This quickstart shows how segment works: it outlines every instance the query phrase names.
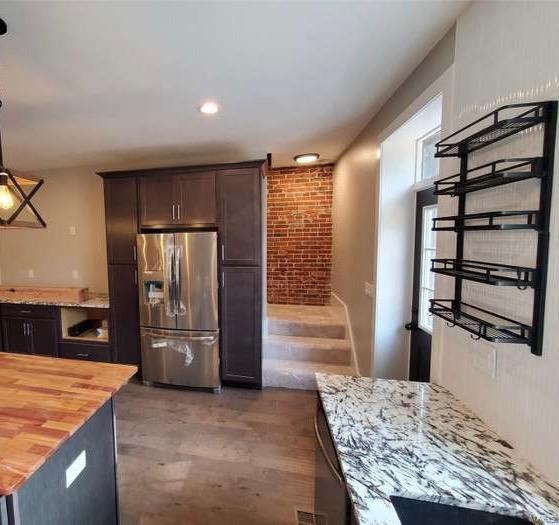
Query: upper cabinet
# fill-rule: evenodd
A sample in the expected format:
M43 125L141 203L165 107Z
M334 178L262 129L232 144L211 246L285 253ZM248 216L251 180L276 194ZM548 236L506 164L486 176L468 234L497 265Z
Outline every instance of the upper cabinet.
M178 209L177 216L177 220L179 224L190 225L194 226L199 225L212 225L216 223L216 191L215 172L212 171L208 172L195 172L184 175L175 176L175 191Z
M223 170L218 173L217 186L219 212L219 224L222 244L221 249L222 263L226 265L247 266L258 266L261 262L261 238L262 234L261 207L261 177L259 168L251 168L247 169L239 169Z
M211 171L203 171L201 172L189 172L181 174L165 175L147 175L140 178L140 190L139 195L140 217L141 226L149 228L171 226L197 226L216 225L216 204L215 173Z
M137 187L135 178L119 178L107 179L104 184L106 229L107 235L107 255L109 264L135 264L135 249L137 229Z
M159 176L144 176L139 179L139 195L140 225L146 227L153 227L173 224L176 214L176 207L173 192L173 176L157 175Z

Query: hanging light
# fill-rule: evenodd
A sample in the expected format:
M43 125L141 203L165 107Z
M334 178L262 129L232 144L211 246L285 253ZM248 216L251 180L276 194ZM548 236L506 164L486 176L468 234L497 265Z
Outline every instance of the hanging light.
M8 169L4 166L1 137L0 135L0 210L5 210L9 212L0 217L0 228L4 229L9 228L46 228L46 223L42 218L31 201L32 198L44 183L43 179L35 179L31 177L23 176ZM0 35L7 33L7 24L0 17ZM21 215L25 209L27 217L31 216L31 220L17 220ZM3 105L0 100L0 107Z
M4 210L8 210L14 207L14 199L11 191L8 185L9 175L0 167L0 207Z

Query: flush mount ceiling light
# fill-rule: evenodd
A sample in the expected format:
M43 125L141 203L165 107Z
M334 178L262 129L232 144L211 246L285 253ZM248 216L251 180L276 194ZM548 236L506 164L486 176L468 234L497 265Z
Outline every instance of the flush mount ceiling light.
M303 153L305 154L300 154L294 157L295 162L299 164L310 164L314 162L319 161L318 160L320 156L318 153Z
M205 114L210 115L216 114L219 110L220 109L219 105L215 102L211 101L208 101L204 103L199 107L200 112Z
M31 202L31 199L45 182L41 179L35 179L17 174L4 167L1 137L0 134L0 228L42 228L46 227L46 223L41 217ZM7 26L4 21L0 19L0 34L5 34ZM19 216L23 213L25 214L23 219ZM8 212L4 217L2 211ZM0 100L0 107L3 105Z

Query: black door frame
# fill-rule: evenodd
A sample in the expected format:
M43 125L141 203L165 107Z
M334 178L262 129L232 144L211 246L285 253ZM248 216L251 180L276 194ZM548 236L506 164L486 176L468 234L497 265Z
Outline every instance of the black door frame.
M419 309L421 278L421 267L423 236L423 208L429 206L437 204L437 197L434 193L435 187L430 187L423 190L416 192L416 211L413 270L412 305L411 318L411 322L406 325L406 328L411 331L410 340L409 379L413 381L430 381L431 334L426 332L419 327Z

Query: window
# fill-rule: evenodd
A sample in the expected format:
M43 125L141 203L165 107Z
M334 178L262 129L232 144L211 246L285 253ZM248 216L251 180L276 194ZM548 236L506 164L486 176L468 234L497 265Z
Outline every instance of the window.
M432 317L429 313L430 304L429 300L434 298L434 273L430 271L431 265L431 259L435 258L436 254L436 232L432 231L432 219L436 217L437 209L436 205L424 207L422 213L422 233L421 260L420 279L419 302L419 328L430 333L432 332Z
M439 172L439 159L434 157L436 151L435 144L440 140L441 130L440 125L416 140L416 171L415 182L420 182L420 181L437 177Z

